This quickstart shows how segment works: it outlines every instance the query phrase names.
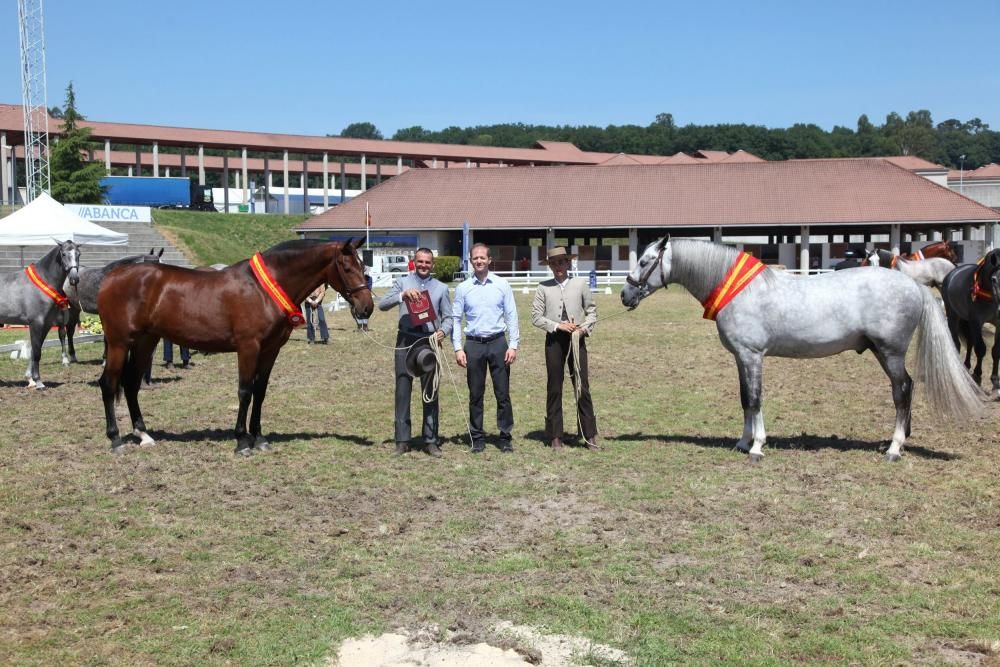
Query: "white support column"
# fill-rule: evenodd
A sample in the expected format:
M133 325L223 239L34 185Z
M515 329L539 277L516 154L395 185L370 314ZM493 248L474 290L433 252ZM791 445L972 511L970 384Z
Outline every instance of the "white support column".
M988 252L996 247L997 238L998 224L994 222L984 224L985 250Z
M629 266L629 270L631 270L637 265L638 259L638 239L637 228L628 228L628 246Z
M128 168L128 174L126 174L130 177L133 176L133 166L130 164Z
M401 175L403 168L403 160L402 156L397 156L397 175Z
M547 228L546 235L546 248L552 248L555 244L555 234L554 230L550 227L551 228Z
M199 181L199 185L206 185L205 171L204 160L204 146L199 144L198 149L198 163Z
M242 204L249 204L249 192L248 167L247 148L243 146L241 154L242 163L241 167L242 181L241 183L242 187Z
M471 168L471 159L467 159L466 162L466 168Z
M890 227L890 246L892 254L896 255L900 255L901 233L901 228L900 224L892 224Z
M437 159L435 156L432 161L432 168L437 168Z
M165 177L169 178L171 174L169 165L168 166L164 168L165 173Z
M6 132L0 132L0 205L4 205L8 204L8 154L7 137Z
M953 239L953 230L949 227L944 229L943 235L943 240L951 242Z
M242 186L241 173L240 171L235 171L234 176L235 180L234 189L242 190Z
M105 162L106 174L110 174L112 169L111 154L111 144L110 139L106 139L104 144Z
M154 177L160 177L159 163L158 142L154 141L152 146L153 174Z
M285 215L289 214L289 195L288 191L289 181L289 168L288 151L286 148L283 152L283 189L284 193L283 202L283 211Z
M722 242L722 229L722 226L713 227L712 232L712 242L719 244L723 243Z
M360 190L364 193L367 189L367 176L366 155L362 153L361 158L361 185Z
M800 227L800 241L799 264L798 268L802 271L808 272L810 259L809 254L810 232L810 228L807 224Z
M965 241L972 240L973 232L973 226L970 224L966 224L962 226L962 240Z
M324 209L329 209L329 169L328 152L323 152L322 157L323 203Z

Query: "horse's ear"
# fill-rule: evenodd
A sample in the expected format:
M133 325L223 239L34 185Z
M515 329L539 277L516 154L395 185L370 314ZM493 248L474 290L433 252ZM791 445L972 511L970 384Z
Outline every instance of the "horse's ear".
M662 237L658 244L657 245L657 249L659 250L663 250L668 242L669 242L669 235Z
M157 255L158 258L162 258L162 257L164 253L165 247L161 247L158 254Z
M353 251L352 244L354 238L348 238L348 240L343 244L342 248L342 252L349 253Z

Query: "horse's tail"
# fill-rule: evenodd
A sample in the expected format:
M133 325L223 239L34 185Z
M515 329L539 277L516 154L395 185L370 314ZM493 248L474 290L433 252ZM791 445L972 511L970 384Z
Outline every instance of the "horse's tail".
M923 304L917 344L917 376L925 380L928 399L933 409L943 414L949 414L956 419L967 419L979 415L984 408L984 395L963 365L952 341L942 309L928 287L920 286Z

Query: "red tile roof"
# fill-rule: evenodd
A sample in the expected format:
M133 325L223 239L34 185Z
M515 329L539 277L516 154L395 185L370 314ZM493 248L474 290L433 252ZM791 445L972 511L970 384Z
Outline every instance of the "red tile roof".
M921 223L1000 221L1000 214L883 159L861 158L777 162L710 164L695 168L685 165L653 165L609 166L597 169L582 166L490 169L412 170L300 225L298 231L363 229L365 203L370 203L374 229L460 229L466 221L474 228L545 228L675 227Z
M947 168L916 156L888 156L881 158L903 168L913 171L945 171Z

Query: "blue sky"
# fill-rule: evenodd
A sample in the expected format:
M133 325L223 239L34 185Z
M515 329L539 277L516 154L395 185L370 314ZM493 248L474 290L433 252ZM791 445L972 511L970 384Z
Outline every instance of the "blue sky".
M978 118L1000 131L1000 69L994 59L1000 4L994 1L958 4L918 1L817 2L805 1L594 2L577 1L433 2L261 2L94 0L49 0L44 4L49 106L63 104L65 85L73 81L80 111L94 120L314 135L337 133L351 122L372 121L388 139L397 129L420 124L427 129L509 122L560 125L650 124L658 113L671 112L678 124L748 123L782 128L798 122L854 127L861 113L881 125L887 113L929 109L935 121ZM3 3L0 24L0 102L21 102L16 2Z

